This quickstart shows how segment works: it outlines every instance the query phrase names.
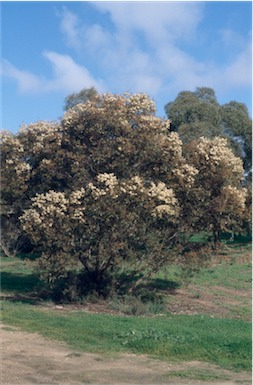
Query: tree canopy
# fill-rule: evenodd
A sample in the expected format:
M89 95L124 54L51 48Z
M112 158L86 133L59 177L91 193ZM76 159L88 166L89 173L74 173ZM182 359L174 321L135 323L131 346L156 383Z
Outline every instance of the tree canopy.
M73 93L69 95L65 98L65 102L64 109L66 111L71 108L72 108L76 105L82 103L86 103L89 101L95 100L98 95L98 94L97 90L93 87L89 88L85 88L80 91L77 93Z
M220 136L228 138L233 149L237 155L243 158L245 172L250 178L252 166L252 123L247 108L244 104L233 101L223 105L219 104L213 89L205 87L199 87L194 92L188 91L183 91L179 93L175 100L166 104L165 109L167 117L171 120L171 129L179 133L180 137L184 143L188 143L201 137L212 138L216 136Z
M170 130L170 121L156 117L155 103L146 94L97 95L68 109L59 123L39 122L23 127L16 135L3 131L1 142L2 170L2 226L3 230L2 245L13 250L15 239L10 242L10 234L16 234L18 240L25 241L40 255L36 263L40 277L53 287L63 280L68 283L70 278L81 293L87 281L92 281L98 290L105 290L105 282L110 283L110 288L116 289L120 283L116 277L119 271L127 276L137 275L145 270L147 274L156 271L163 266L180 260L180 256L187 254L187 245L192 234L202 230L213 231L216 240L222 230L239 231L246 216L247 192L240 186L243 175L243 161L233 153L226 139L215 136L192 141L183 153L183 143L178 132ZM201 98L216 109L216 102L212 93L200 92L193 100ZM193 121L200 112L195 111L188 119ZM210 116L203 106L202 116Z

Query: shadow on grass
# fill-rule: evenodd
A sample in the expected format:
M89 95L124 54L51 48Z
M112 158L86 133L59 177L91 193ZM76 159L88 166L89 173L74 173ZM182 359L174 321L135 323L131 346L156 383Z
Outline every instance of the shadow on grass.
M21 302L24 304L34 305L38 305L42 301L40 297L38 297L31 295L28 296L24 295L14 294L16 295L1 295L1 299L5 301L12 302Z
M176 289L177 289L181 286L179 282L166 280L167 279L156 278L152 278L154 279L150 279L149 285L148 285L149 287L157 290L166 291L166 292L171 294L175 294Z
M235 235L234 239L235 240L230 242L236 244L238 243L241 244L251 244L252 242L252 236L250 235Z
M34 253L18 253L20 254L16 257L18 258L23 261L26 260L34 261L42 256L40 255L42 254L38 253L32 252Z
M241 247L241 245L245 245L253 243L252 242L252 235L248 235L236 234L232 237L232 233L222 233L221 236L221 242L224 242L231 245L236 246L238 243ZM189 242L191 243L195 243L212 244L213 240L213 235L210 233L206 232L202 232L198 233L191 236Z
M150 277L146 279L144 274L139 274L135 276L130 276L124 273L119 275L119 288L118 293L124 295L128 293L129 291L140 278L144 280L140 284L135 291L140 289L157 291L166 292L166 294L175 294L176 290L181 286L181 282L160 278L154 278Z
M23 274L19 273L1 272L1 299L6 300L13 302L21 302L31 304L36 304L41 301L40 290L43 287L37 276L33 274Z
M37 276L33 274L25 274L6 272L2 272L1 275L1 291L4 292L16 292L25 293L33 291L35 291L40 283L40 282Z

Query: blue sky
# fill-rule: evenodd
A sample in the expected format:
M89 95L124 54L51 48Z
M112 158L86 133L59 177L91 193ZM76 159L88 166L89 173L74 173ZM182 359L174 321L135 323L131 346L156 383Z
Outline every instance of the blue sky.
M49 2L14 2L2 1L1 6L2 40L1 64L2 116L1 128L16 132L22 124L27 124L40 120L57 120L62 116L65 97L71 93L93 86L100 92L122 93L126 91L131 92L145 92L156 101L158 116L165 117L164 107L166 103L174 100L180 91L188 90L193 91L197 87L206 86L214 89L219 102L223 104L233 100L246 104L252 116L252 5L250 1L200 2L167 1L93 2Z

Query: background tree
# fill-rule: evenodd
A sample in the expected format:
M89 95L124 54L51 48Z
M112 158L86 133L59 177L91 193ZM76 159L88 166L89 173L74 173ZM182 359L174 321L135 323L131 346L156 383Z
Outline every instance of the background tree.
M190 141L199 137L199 135L204 136L208 138L222 134L221 123L221 119L219 110L219 106L214 91L209 88L201 87L203 88L197 88L195 92L185 91L180 92L175 100L175 101L168 103L165 107L165 111L168 117L171 121L171 130L178 132L183 142L189 143Z
M89 88L85 88L80 91L77 93L73 93L69 95L65 98L65 102L64 109L66 111L71 108L72 108L76 105L82 103L86 103L89 101L95 101L98 94L97 90L93 87Z
M240 152L237 154L243 158L244 169L246 173L248 181L250 181L252 177L252 121L249 116L248 110L245 104L236 102L237 101L232 101L228 103L221 106L221 116L222 120L223 132L228 134L233 140L239 144Z
M199 87L194 92L186 91L180 92L174 101L168 103L165 107L166 114L171 121L172 130L178 132L182 141L186 144L203 136L210 139L216 136L226 137L230 142L236 155L241 156L244 162L244 167L246 174L250 179L252 166L252 123L247 108L244 104L232 101L228 104L222 105L218 103L213 89L204 87Z

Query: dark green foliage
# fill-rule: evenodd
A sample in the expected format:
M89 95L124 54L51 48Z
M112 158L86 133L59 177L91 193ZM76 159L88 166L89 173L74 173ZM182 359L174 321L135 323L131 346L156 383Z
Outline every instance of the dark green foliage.
M243 158L244 162L244 167L247 174L248 180L251 180L252 168L252 120L250 119L248 111L246 105L233 101L228 103L221 106L221 112L222 120L223 132L228 134L234 141L238 143L240 151L239 155Z
M171 121L172 130L178 132L183 142L187 144L193 140L198 139L201 135L211 139L216 136L224 136L228 138L236 154L243 158L247 178L251 179L252 157L252 122L245 104L234 101L221 105L218 102L214 90L206 87L199 87L194 92L188 91L183 91L179 93L175 100L166 104L165 109L167 116Z
M65 101L64 110L66 111L71 108L80 103L86 103L89 101L94 101L98 95L98 93L94 87L90 87L92 88L85 88L78 92L79 93L74 93L66 97Z
M201 87L203 88L197 88L195 92L185 91L180 92L175 100L175 101L168 103L165 107L166 114L171 121L172 130L178 132L185 143L197 138L201 135L210 138L221 134L220 124L221 126L221 118L219 112L219 106L213 89Z

